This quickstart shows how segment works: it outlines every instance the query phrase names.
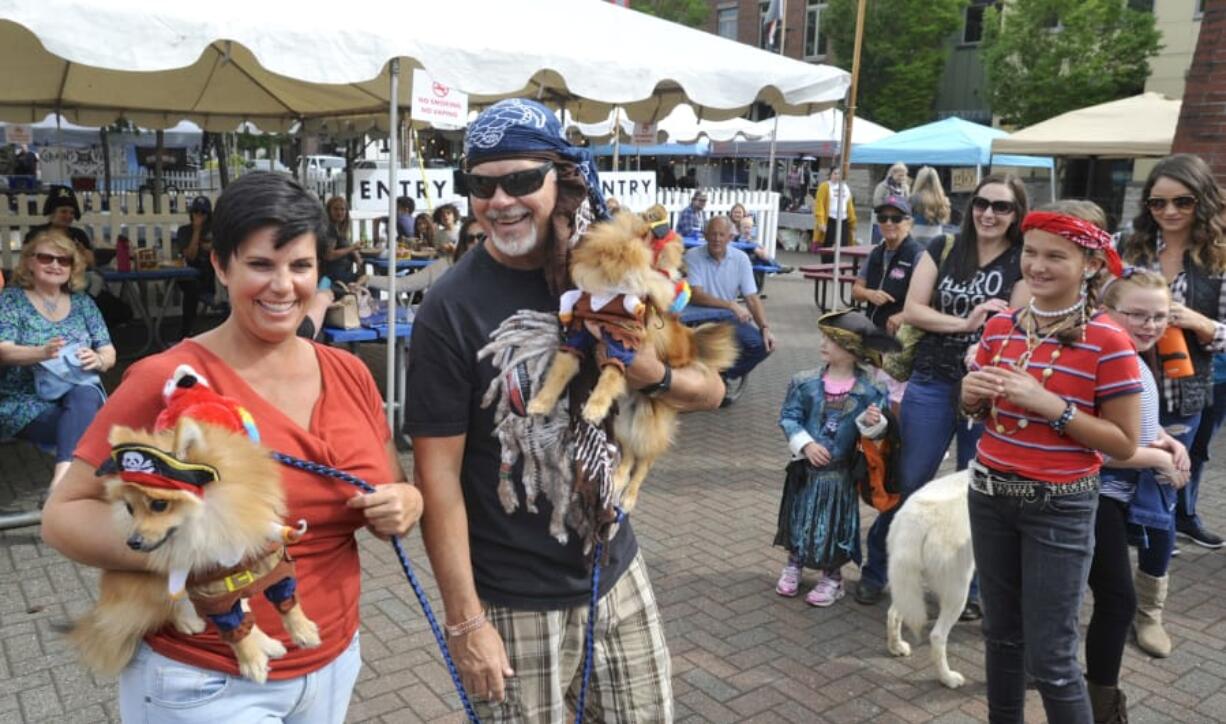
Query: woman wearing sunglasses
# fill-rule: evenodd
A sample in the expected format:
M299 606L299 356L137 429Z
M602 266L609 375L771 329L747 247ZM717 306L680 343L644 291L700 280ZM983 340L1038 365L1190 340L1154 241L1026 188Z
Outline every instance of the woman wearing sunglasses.
M104 401L100 385L87 382L115 365L116 354L106 326L94 301L84 293L86 262L77 244L62 233L53 229L37 232L23 247L12 285L0 293L0 438L19 437L54 450L55 464L51 485L56 485L68 469L76 444ZM35 370L44 362L64 366L80 384L38 387Z
M989 175L979 183L965 212L961 231L948 246L944 235L935 238L925 253L920 255L911 277L903 312L905 322L925 332L917 347L911 375L901 403L900 432L907 444L902 448L900 487L905 496L932 480L953 438L957 437L957 467L964 470L974 454L983 425L969 426L957 413L960 382L965 373L968 354L978 342L983 325L994 313L1023 304L1030 297L1021 273L1020 261L1022 238L1021 221L1029 209L1024 184L1013 175ZM855 599L862 604L874 604L881 599L886 580L887 561L886 540L893 513L881 513L868 533L868 558ZM973 582L963 620L972 620L981 617L976 586Z
M1164 374L1159 364L1157 379L1161 396L1160 421L1173 437L1190 449L1197 434L1203 411L1210 405L1213 382L1213 353L1226 351L1226 284L1226 229L1221 218L1226 203L1208 165L1196 155L1178 154L1160 161L1151 172L1142 190L1145 207L1133 221L1134 232L1121 243L1121 253L1127 263L1162 273L1170 287L1172 300L1169 326L1182 329L1195 374L1175 380ZM1167 572L1177 531L1205 548L1222 548L1223 538L1206 529L1196 510L1201 470L1195 470L1186 487L1179 491L1173 529L1165 532L1149 529L1144 546L1139 551L1136 584L1138 599L1138 644L1148 653L1161 658L1170 654L1170 641L1160 625L1167 589Z

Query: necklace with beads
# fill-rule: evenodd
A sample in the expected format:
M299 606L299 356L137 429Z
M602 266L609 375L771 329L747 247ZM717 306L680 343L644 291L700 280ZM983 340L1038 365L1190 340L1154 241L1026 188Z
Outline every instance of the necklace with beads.
M1085 306L1087 298L1084 294L1079 297L1077 302L1070 306L1065 308L1051 311L1041 310L1037 308L1032 297L1028 304L1028 309L1031 315L1036 319L1042 319L1049 320L1062 318L1079 311Z
M1073 314L1084 305L1084 297L1080 303L1064 311L1065 318L1051 327L1045 335L1040 338L1038 333L1039 325L1038 319L1032 314L1028 316L1027 312L1034 312L1033 301L1027 311L1020 313L1001 348L992 359L993 366L1001 366L1003 351L1019 328L1024 326L1026 341L1026 349L1016 360L1006 365L1015 370L1028 373L1035 352L1044 344L1061 332L1074 326L1077 320L1077 315ZM990 414L995 432L999 434L1011 435L1025 429L1029 424L1029 418L1021 417L1013 428L1009 429L1000 418L996 399L991 403ZM1044 388L1054 373L1054 366L1062 353L1062 348L1057 346L1053 351L1045 369L1041 372L1040 383Z
M55 316L58 312L61 296L58 294L52 297L46 296L41 293L37 293L41 305L48 316Z

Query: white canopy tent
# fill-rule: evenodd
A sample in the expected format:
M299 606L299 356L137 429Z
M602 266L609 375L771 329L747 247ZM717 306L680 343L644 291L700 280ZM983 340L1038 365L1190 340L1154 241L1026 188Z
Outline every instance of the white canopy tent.
M385 117L390 138L389 185L395 187L398 117L409 96L400 94L400 73L421 66L435 81L468 93L473 105L513 96L533 96L565 108L585 122L604 118L618 105L632 118L654 122L683 101L695 105L706 118L735 118L756 102L766 102L780 112L807 113L831 107L843 98L850 83L849 74L834 67L802 63L597 0L519 0L515 3L459 0L442 3L388 3L377 0L350 0L342 13L305 13L300 3L215 0L207 5L146 0L100 3L79 0L0 0L0 61L5 80L0 86L0 121L33 122L54 111L80 125L105 125L121 116L143 127L167 128L186 118L211 131L226 131L249 119L265 130L288 130L296 122L332 117ZM388 344L388 401L392 400L395 344ZM459 18L464 20L463 32L442 32Z
M770 155L771 140L774 135L775 153L788 156L803 155L826 156L836 153L842 137L844 120L843 112L834 108L807 116L782 115L777 118L765 119L754 124L745 135L748 140L724 141L713 144L712 155L735 155L743 157L766 157ZM855 116L852 121L852 145L871 143L894 135L894 131Z
M999 154L1038 154L1068 156L1127 157L1168 155L1171 151L1182 101L1170 99L1160 93L1149 93L1071 111L1033 125L992 142L992 152Z

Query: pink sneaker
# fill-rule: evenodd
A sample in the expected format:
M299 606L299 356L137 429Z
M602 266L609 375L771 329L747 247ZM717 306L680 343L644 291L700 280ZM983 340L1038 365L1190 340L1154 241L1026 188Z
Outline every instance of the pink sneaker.
M807 604L817 607L829 607L845 595L842 579L833 577L823 572L822 576L805 598Z
M783 568L776 585L776 591L780 596L789 597L794 597L798 594L801 575L801 569L797 566L793 565L789 563Z

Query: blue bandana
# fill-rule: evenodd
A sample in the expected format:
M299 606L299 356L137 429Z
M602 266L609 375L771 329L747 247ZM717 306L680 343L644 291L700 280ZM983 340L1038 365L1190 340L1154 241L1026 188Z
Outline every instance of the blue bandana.
M587 186L587 198L595 219L602 220L609 216L593 159L587 149L572 145L565 139L561 124L555 115L539 102L526 99L513 98L500 101L483 111L467 129L464 148L467 168L471 168L484 161L540 154L551 154L575 165Z

